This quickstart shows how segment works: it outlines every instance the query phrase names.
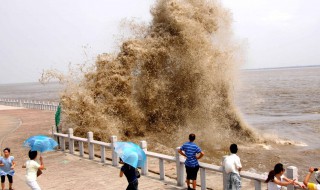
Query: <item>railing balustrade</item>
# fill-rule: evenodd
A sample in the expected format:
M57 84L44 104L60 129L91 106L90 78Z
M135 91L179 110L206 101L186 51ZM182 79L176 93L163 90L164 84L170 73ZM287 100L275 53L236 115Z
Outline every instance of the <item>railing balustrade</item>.
M66 151L66 143L68 143L69 154L74 154L74 143L78 141L79 149L79 153L80 157L84 157L84 143L87 143L88 147L88 157L90 160L94 159L94 145L100 146L101 163L105 163L106 159L106 148L111 150L112 154L111 153L112 166L118 166L118 162L119 158L116 153L114 149L114 145L117 141L117 136L111 136L110 139L111 143L107 143L99 141L93 140L93 132L88 132L86 138L77 137L73 135L73 129L70 128L67 134L53 132L53 136L60 139L60 147L61 151ZM185 186L185 178L184 165L185 159L178 153L179 147L176 148L176 156L171 156L149 151L147 149L147 141L140 141L140 146L145 152L148 158L155 158L159 160L159 180L166 180L165 171L165 161L170 162L176 163L177 182L177 186ZM221 181L226 179L226 174L223 167L211 164L204 163L200 162L200 180L201 190L207 189L207 174L209 171L214 172L221 173L222 175ZM267 176L246 171L242 171L240 175L243 178L248 179L253 181L254 187L255 190L261 190L264 182ZM297 179L298 175L298 170L295 166L291 166L287 168L287 177ZM148 175L148 161L142 169L141 167L141 175ZM298 188L291 185L286 188L289 190L293 190ZM225 180L223 186L226 186ZM225 158L223 156L222 160Z
M52 111L56 111L59 103L57 102L41 101L43 102L33 100L29 100L11 99L0 99L0 105L10 106L17 107L21 107L31 109L47 110Z

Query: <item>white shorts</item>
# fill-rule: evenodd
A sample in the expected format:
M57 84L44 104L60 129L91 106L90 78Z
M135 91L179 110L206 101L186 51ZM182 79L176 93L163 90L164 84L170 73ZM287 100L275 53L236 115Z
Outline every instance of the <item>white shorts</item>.
M37 181L26 181L27 185L33 190L41 190L40 186L38 185Z

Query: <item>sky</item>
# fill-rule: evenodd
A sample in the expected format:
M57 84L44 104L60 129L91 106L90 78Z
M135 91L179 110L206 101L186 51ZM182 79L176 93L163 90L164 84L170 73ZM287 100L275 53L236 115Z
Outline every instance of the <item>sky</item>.
M152 19L149 10L156 0L53 0L1 0L0 13L0 84L31 82L37 82L43 70L56 69L62 72L67 72L69 63L73 65L93 61L98 54L115 51L119 45L120 22L124 19L134 19L148 23ZM320 65L320 12L320 0L220 0L222 5L231 11L234 20L233 24L234 34L238 39L246 43L246 62L243 66L244 69L297 66Z

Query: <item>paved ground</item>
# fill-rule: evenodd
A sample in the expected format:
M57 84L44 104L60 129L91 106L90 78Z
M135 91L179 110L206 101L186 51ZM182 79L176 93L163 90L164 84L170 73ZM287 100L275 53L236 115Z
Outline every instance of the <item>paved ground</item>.
M126 179L118 177L119 173L119 168L111 166L111 163L102 164L97 161L89 161L88 159L60 152L43 153L45 167L47 168L38 179L38 181L43 190L47 189L58 190L56 189L73 190L96 190L100 189L117 190L125 189L127 184ZM17 190L26 190L29 188L25 185L24 178L25 170L21 168L22 164L28 159L27 154L28 150L22 147L23 141L30 136L40 134L51 135L51 127L54 123L54 112L50 111L45 111L22 109L16 109L0 105L0 128L1 150L6 147L11 147L11 154L14 156L17 163L16 169L16 174L14 177L14 188ZM173 190L182 189L174 185L174 181L168 181L164 182L158 180L159 176L151 173L149 177L142 176L139 181L139 189L144 190L160 190L164 189L169 190Z

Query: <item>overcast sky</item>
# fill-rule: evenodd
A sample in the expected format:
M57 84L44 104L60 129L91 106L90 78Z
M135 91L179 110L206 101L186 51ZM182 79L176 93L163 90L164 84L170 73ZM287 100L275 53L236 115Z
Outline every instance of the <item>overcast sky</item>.
M149 22L151 18L149 10L154 0L43 0L1 0L0 13L0 84L38 81L43 70L50 69L57 69L63 72L67 70L69 63L78 64L91 59L101 53L114 51L117 44L117 35L119 31L119 24L121 20L135 18L141 21ZM248 45L247 56L247 61L243 68L258 68L315 65L320 65L320 9L320 0L221 0L222 4L232 11L234 20L233 26L235 35L240 39L246 41Z

